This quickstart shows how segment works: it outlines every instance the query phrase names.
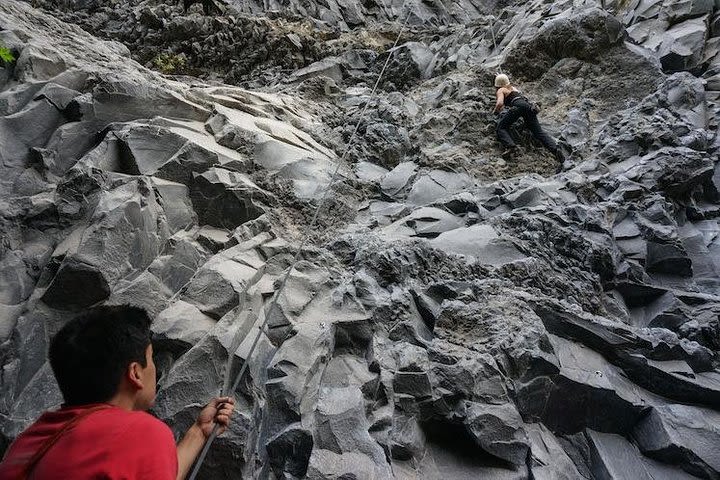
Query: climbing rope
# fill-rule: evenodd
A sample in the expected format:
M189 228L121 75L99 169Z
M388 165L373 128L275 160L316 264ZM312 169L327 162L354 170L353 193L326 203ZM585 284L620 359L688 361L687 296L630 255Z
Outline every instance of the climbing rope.
M495 36L494 27L496 23L495 21L492 21L494 22L493 23L490 27L490 29L494 46L493 53L496 53L497 49L497 44ZM498 73L502 74L503 73L502 68L500 64L498 64ZM493 20L496 18L493 15Z
M395 49L406 27L412 13L411 7L392 46L388 51L388 56L371 91L344 151L321 197L310 223L306 228L306 232L282 280L276 293L268 307L263 321L256 334L242 366L229 389L223 392L223 396L229 395L237 389L268 322L286 285L288 279L299 260L303 249L309 238L329 193L337 179L340 169L344 162L356 137L360 127L365 117L369 106L374 97ZM219 425L215 424L212 431L196 461L188 480L195 479L203 463L212 444L218 435ZM234 339L231 345L236 349L230 351L226 369L226 380L229 374L236 351L240 344ZM229 387L229 382L225 381L225 387Z

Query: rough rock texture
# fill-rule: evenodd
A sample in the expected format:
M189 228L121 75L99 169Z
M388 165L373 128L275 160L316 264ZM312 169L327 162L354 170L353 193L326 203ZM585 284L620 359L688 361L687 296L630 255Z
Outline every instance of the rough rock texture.
M248 373L235 392L239 408L231 429L216 442L201 472L202 478L353 479L720 479L720 165L717 130L720 73L718 4L707 0L455 2L205 2L6 0L0 3L0 43L17 58L0 69L0 451L41 412L62 402L45 357L49 338L79 311L100 303L141 305L152 315L160 387L154 412L178 433L187 427L204 402L223 388L229 358L234 372L247 361ZM542 104L541 121L570 155L561 166L519 127L515 132L523 151L504 155L494 136L492 76L499 67L521 81L521 88ZM310 237L282 292L279 283L306 232ZM387 55L389 65L365 116L360 116ZM405 18L409 20L397 47L387 53ZM311 231L306 230L323 195L326 200Z

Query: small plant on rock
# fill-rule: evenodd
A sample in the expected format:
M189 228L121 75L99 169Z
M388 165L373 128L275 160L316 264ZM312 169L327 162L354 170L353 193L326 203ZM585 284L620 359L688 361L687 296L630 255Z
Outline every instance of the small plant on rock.
M184 54L161 53L155 57L152 61L153 66L159 71L164 74L176 74L181 73L186 66L187 60Z
M15 58L11 50L1 44L0 45L0 60L5 64L10 64L14 62Z

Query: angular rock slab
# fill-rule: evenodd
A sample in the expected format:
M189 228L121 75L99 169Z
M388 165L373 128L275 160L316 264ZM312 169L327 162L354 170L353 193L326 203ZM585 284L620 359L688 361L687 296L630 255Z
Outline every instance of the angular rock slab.
M604 478L622 480L693 480L697 478L678 469L642 456L635 446L623 437L619 435L597 432L588 429L586 433L590 449L590 467L594 478Z
M268 171L279 175L292 181L295 187L295 194L302 198L314 198L320 195L338 167L336 155L330 150L322 146L309 135L287 123L271 118L265 118L217 104L212 115L206 124L208 131L214 135L217 142L232 149L239 151L251 158L254 163ZM339 167L341 176L353 176L344 165Z
M461 174L439 170L433 170L425 174L421 174L416 178L408 195L406 201L411 204L423 206L428 205L450 195L466 190L473 185L472 179L466 174Z
M321 387L317 405L317 409L314 415L315 429L313 436L315 440L313 455L317 451L328 450L338 455L348 455L352 458L359 454L364 458L363 463L371 467L364 473L371 478L388 478L392 476L385 458L385 453L368 433L369 425L365 417L365 409L363 397L359 387L349 387L331 388ZM313 470L313 456L311 456L309 471Z
M436 237L444 232L451 231L464 226L465 222L463 219L448 212L434 207L423 207L414 211L409 215L384 228L385 234L391 237L402 237L406 236L432 238Z
M665 32L657 53L665 71L672 72L687 70L697 67L702 55L705 40L707 36L707 22L706 18L697 18L688 20L673 26Z
M465 424L469 432L483 450L514 465L525 465L530 447L520 415L512 404L494 405L474 403L468 407Z
M483 264L497 266L512 262L523 260L528 257L517 249L513 243L500 237L494 228L489 225L474 225L469 227L458 228L442 233L430 241L432 246L447 253L465 255L469 261L476 261Z
M381 188L383 192L390 197L394 197L400 194L408 185L410 180L417 170L417 165L412 162L402 162L385 175L382 179L381 184Z
M651 411L635 428L633 435L643 453L661 461L678 464L685 471L702 478L720 478L720 422L720 414L716 411L678 404L655 406Z
M204 224L229 230L233 230L244 223L257 218L265 212L260 203L274 202L273 196L256 185L247 175L220 168L213 167L201 174L195 174L191 194L192 202L200 221Z
M530 443L531 451L531 470L534 478L540 480L569 480L578 479L582 477L572 460L567 454L558 440L543 424L527 424L524 428L527 434Z
M237 306L244 300L244 295L250 286L256 283L262 276L265 270L265 262L256 250L239 245L215 255L203 265L188 283L181 298L189 303L193 304L202 312L214 318L218 319Z

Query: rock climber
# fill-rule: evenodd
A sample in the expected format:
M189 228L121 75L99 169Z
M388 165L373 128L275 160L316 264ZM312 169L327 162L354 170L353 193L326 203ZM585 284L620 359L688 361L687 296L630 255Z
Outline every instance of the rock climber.
M518 119L522 117L526 126L535 138L541 142L555 157L562 164L565 160L565 156L553 138L543 130L537 118L538 107L529 101L516 87L511 84L508 76L504 74L499 74L495 77L496 97L496 104L494 110L495 115L499 115L505 106L509 110L498 120L496 131L499 140L507 149L514 150L518 148L510 134L509 129Z
M150 319L143 309L127 306L99 307L67 323L52 339L49 349L49 361L65 403L58 410L46 412L17 438L9 448L0 466L0 479L97 479L172 480L184 478L217 422L221 433L228 426L235 402L232 397L215 397L204 408L176 446L173 434L168 426L144 411L154 406L156 391L156 372L150 335Z

